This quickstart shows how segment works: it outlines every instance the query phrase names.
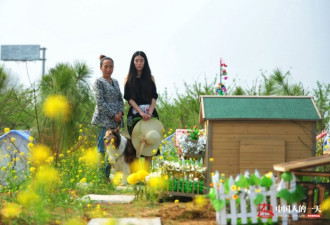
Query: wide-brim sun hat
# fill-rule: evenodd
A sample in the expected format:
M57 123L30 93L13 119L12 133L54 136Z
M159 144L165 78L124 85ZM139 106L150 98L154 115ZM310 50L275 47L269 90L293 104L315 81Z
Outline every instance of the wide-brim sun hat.
M158 150L160 144L162 140L162 136L163 130L164 128L162 123L157 119L151 119L147 120L141 120L135 125L131 135L132 143L136 151L136 156L139 157L142 155L147 156L152 156L156 154Z

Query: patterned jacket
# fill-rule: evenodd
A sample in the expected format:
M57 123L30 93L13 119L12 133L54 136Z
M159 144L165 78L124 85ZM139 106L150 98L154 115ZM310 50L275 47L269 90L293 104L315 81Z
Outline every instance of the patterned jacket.
M112 79L113 85L103 77L100 77L95 81L93 89L94 89L95 95L96 104L95 109L92 120L92 124L98 126L116 128L121 124L114 121L114 115L119 111L123 112L123 100L121 92L119 86L117 79Z

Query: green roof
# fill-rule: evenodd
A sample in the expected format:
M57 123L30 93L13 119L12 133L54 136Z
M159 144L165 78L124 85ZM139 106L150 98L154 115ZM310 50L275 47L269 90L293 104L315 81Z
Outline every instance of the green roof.
M287 96L283 97L255 96L201 96L201 109L200 116L202 120L223 119L258 119L303 120L320 120L321 118L319 113L315 105L312 97L306 96Z

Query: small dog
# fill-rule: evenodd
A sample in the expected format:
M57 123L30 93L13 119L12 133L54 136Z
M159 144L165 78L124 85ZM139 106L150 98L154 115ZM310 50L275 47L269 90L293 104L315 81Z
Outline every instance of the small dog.
M112 166L111 172L111 176L120 171L123 172L123 183L127 185L127 177L131 174L130 167L130 163L132 163L136 156L136 152L132 144L131 139L127 139L127 138L120 134L120 127L114 129L107 129L106 133L104 137L105 144L105 148L108 156L109 162Z

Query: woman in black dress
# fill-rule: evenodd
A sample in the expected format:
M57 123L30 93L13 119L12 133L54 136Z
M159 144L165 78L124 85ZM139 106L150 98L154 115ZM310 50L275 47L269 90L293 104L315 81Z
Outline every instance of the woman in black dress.
M148 120L154 117L158 119L158 114L155 108L156 103L158 96L156 89L155 81L153 76L151 75L151 71L149 66L147 57L145 53L141 51L138 51L133 54L131 61L128 75L125 81L124 95L124 99L127 100L130 106L127 116L127 126L129 135L131 136L134 127L137 122L141 119Z

